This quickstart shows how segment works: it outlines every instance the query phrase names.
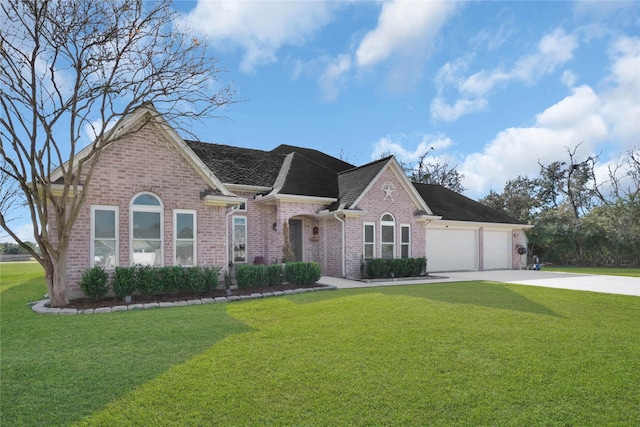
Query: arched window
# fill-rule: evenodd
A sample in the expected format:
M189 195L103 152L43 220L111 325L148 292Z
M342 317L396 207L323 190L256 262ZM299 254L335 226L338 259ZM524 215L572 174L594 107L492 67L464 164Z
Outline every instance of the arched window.
M391 259L395 257L395 220L392 215L387 213L382 216L381 221L381 257L387 259Z
M136 264L156 266L162 266L164 262L163 250L164 244L163 239L164 233L163 226L164 222L163 213L163 206L161 201L158 197L151 193L140 193L132 198L130 209L131 263Z

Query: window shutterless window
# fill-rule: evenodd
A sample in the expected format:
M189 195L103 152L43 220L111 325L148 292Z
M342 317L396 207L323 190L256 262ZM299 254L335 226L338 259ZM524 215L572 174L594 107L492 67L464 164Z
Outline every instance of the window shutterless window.
M395 257L395 220L391 214L386 214L382 216L381 223L381 257L387 259L391 259Z
M197 230L196 211L184 210L174 210L174 265L187 266L193 266L197 265L197 246L196 242L197 236Z
M245 263L247 259L247 252L246 250L247 246L246 217L242 216L233 216L233 258L234 262L239 263Z
M401 258L411 258L411 240L410 225L405 224L401 226Z
M364 223L364 244L363 253L365 259L371 259L375 257L375 223Z
M108 269L115 268L118 264L119 255L118 232L118 218L119 210L117 206L91 206L91 233L90 264L92 267L99 266Z
M142 193L135 196L132 201L131 208L130 230L131 244L131 264L136 264L156 266L162 266L164 262L163 246L164 247L163 207L160 199L150 193Z

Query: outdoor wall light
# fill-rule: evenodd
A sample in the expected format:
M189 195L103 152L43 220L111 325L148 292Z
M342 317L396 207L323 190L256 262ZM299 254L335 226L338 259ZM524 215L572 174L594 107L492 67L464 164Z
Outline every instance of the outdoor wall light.
M273 231L276 231L277 229L277 222L274 222L272 225Z

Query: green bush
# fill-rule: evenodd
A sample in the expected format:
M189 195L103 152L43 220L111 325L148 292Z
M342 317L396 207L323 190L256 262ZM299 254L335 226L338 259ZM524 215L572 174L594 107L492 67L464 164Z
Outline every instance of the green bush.
M161 282L162 286L162 291L167 293L176 292L183 292L185 287L185 270L180 266L166 266L158 269L157 275L157 279Z
M219 284L219 275L222 267L209 266L205 266L201 268L201 273L204 279L204 291L211 291L217 288Z
M236 266L236 281L239 289L244 289L264 286L264 280L266 268L264 265L249 265L243 264Z
M136 287L137 291L146 296L150 296L161 291L162 291L162 283L156 269L148 265L141 265L136 267Z
M285 280L291 284L306 286L317 282L321 276L321 270L319 264L314 262L292 262L285 264L284 274L285 276Z
M281 264L274 264L266 266L267 282L268 286L278 286L282 285L284 278L283 269Z
M192 267L187 267L184 269L185 277L185 291L190 292L201 292L205 290L206 286L206 282L205 277L202 273L201 267L197 266Z
M109 289L107 284L108 280L108 275L102 267L97 266L86 270L83 272L80 283L80 288L86 296L97 300L105 296Z
M366 270L368 278L387 278L410 277L417 277L423 275L426 267L426 258L421 257L419 258L383 259L381 258L370 259L366 261Z
M126 296L131 295L135 292L137 286L136 283L136 268L134 265L129 267L116 267L111 281L111 285L114 293L119 297L122 298Z

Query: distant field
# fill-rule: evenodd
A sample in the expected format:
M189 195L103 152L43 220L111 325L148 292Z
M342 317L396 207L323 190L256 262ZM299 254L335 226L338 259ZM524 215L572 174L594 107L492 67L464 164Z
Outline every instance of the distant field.
M593 267L574 267L552 266L544 266L542 270L551 271L586 274L609 275L635 277L640 277L640 268L625 268Z

